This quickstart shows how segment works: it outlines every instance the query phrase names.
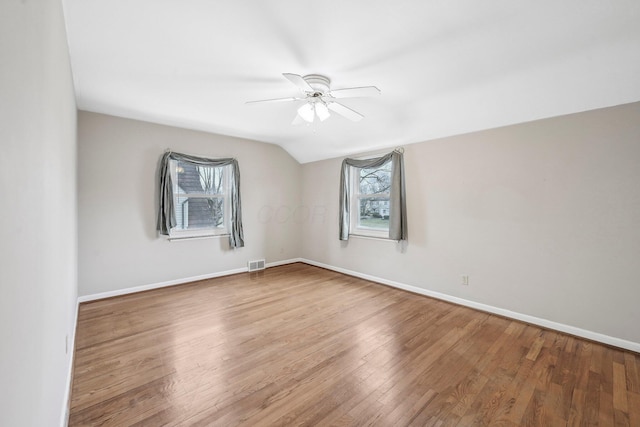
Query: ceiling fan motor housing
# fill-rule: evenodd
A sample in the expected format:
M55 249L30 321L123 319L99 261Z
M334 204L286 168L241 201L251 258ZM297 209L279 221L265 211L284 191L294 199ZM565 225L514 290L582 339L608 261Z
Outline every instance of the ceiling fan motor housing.
M325 76L317 74L310 74L302 77L316 92L311 95L315 97L319 97L325 95L329 93L330 83L330 79Z

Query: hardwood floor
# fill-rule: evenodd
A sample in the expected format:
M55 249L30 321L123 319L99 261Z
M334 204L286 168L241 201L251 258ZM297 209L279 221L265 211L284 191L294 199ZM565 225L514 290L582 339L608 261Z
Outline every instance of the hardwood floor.
M79 311L70 419L70 426L102 425L107 426L236 426L306 425L455 426L488 425L513 426L640 425L640 355L336 273L303 264L291 264L252 274L247 273L82 304Z

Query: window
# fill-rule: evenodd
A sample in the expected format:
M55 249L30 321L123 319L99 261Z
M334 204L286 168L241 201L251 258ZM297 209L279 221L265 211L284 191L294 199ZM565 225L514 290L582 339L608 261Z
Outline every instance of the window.
M228 235L230 248L239 248L244 246L240 194L240 172L237 160L232 158L212 159L167 151L162 158L158 182L159 188L159 198L157 228L160 235L165 235L171 238L184 238L223 235Z
M351 234L357 234L378 237L388 237L389 227L389 213L391 182L391 160L379 167L365 168L351 168L351 190L351 224L353 224Z
M228 234L229 212L229 181L230 165L224 166L203 166L184 160L170 160L170 171L172 175L174 204L176 224L170 231L170 237L187 237L213 235Z
M397 149L392 152L380 157L368 159L357 159L347 158L343 160L340 176L340 196L339 239L345 241L349 240L349 235L360 235L384 238L400 241L407 241L407 225L406 202L404 175L403 150Z

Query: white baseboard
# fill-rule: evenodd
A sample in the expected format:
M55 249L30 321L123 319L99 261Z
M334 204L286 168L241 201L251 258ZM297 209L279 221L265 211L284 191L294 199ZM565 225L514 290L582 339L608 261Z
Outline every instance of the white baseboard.
M461 298L394 281L373 276L303 258L290 259L266 263L265 267L269 268L293 263L300 262L368 280L411 292L438 299L486 312L491 313L580 337L594 341L640 353L640 343L638 343L615 337L548 320ZM236 269L168 281L84 296L78 297L78 303L90 301L181 284L240 273L249 271L246 267ZM76 341L74 336L72 341Z
M230 275L239 273L246 272L248 268L245 267L236 269L218 272L202 275L149 284L128 288L121 289L94 294L82 296L78 298L80 303L113 297L150 290L187 283L202 280Z
M129 294L144 291L182 284L208 279L236 274L249 271L247 267L240 268L196 276L178 279L134 287L81 296L77 299L79 303L92 301L107 298ZM265 264L265 268L273 267L302 261L299 257L294 259L290 259L272 262Z
M301 258L300 262L334 271L408 291L482 311L521 321L594 341L640 353L640 343L638 343L615 337L544 319L496 307L464 299L402 283L373 276L307 259Z
M63 405L59 425L62 427L67 427L69 419L69 414L68 410L70 405L70 400L72 384L72 378L75 354L75 344L79 306L79 301L76 301L75 305L74 316L72 323L72 331L67 344L69 353L69 363L66 378L66 387L63 399Z
M304 262L302 258L294 258L292 259L291 259L266 263L265 267L267 268L290 264L298 262Z

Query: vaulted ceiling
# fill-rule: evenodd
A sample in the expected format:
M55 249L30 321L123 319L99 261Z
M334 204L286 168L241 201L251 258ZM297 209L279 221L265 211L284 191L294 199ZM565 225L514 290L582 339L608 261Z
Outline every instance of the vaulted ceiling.
M449 1L437 0L331 0L319 1L297 0L63 0L77 101L79 109L278 144L302 163L598 108L640 101L640 2L636 0ZM245 101L298 96L302 93L281 74L323 74L331 79L331 88L374 85L382 91L378 97L343 99L342 103L366 116L356 123L334 114L328 120L305 125L291 125L300 101L246 105Z

